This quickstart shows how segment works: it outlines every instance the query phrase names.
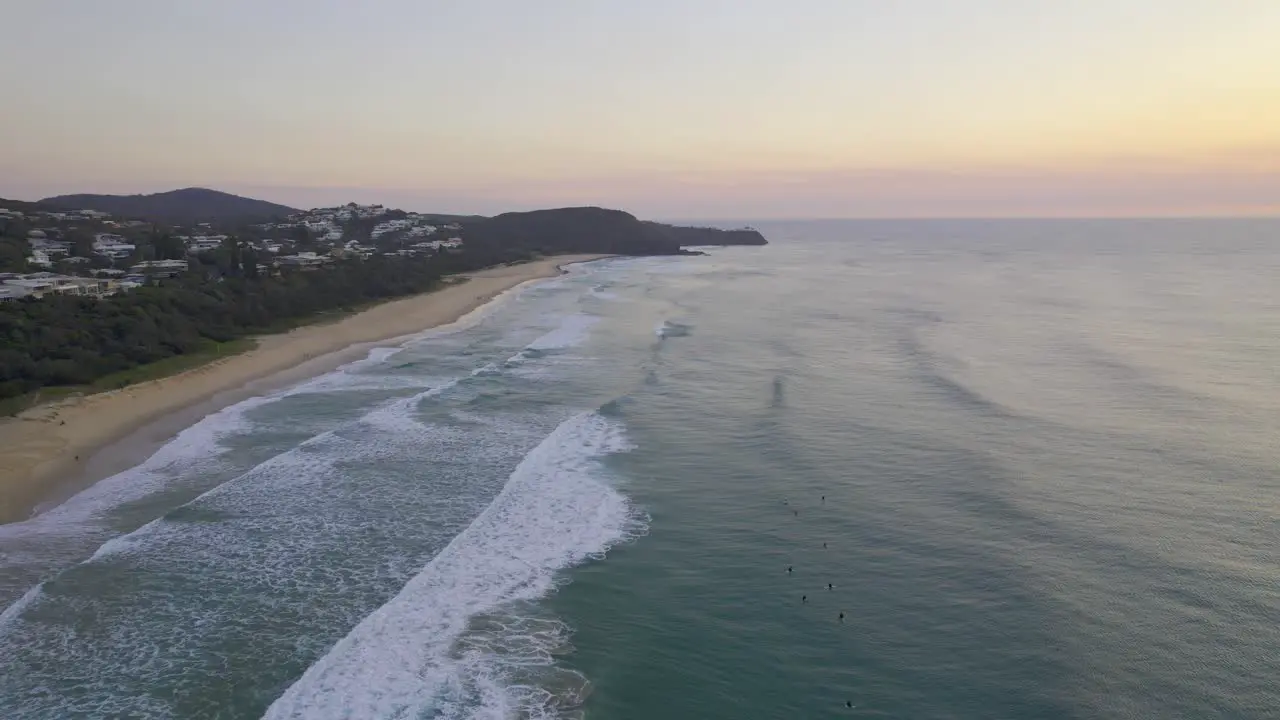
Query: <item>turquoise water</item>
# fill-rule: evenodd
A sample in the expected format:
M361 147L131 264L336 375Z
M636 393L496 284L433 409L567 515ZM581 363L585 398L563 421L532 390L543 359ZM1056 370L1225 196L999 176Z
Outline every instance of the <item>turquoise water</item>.
M1277 492L1280 334L1280 223L1238 221L804 222L763 227L773 246L716 250L707 258L609 259L510 294L466 321L303 384L223 411L186 431L151 459L33 520L0 528L0 717L279 718L797 718L1267 718L1280 703L1280 500Z

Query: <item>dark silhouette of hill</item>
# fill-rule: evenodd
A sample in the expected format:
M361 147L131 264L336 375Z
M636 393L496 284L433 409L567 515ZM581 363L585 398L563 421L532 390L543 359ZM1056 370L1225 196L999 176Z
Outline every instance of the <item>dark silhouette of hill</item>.
M470 251L493 252L517 248L543 254L572 253L609 253L629 255L679 254L679 243L665 236L626 212L595 207L576 207L525 212L512 212L464 225L464 238Z
M87 209L106 212L118 217L141 219L170 224L189 225L201 222L240 223L281 218L299 211L286 206L203 188L188 188L149 195L108 195L80 194L51 197L39 201L41 205L71 209Z
M763 245L768 243L756 230L748 229L726 231L714 228L691 228L642 221L623 211L592 207L576 207L524 212L511 212L464 225L464 237L470 251L495 253L517 249L544 254L567 253L607 253L631 255L696 254L681 250L686 245Z
M41 210L51 210L52 208L44 206L38 203L10 199L0 198L0 207L25 213L34 212Z
M767 245L767 241L760 232L752 228L744 228L728 230L711 227L699 227L677 226L653 222L647 224L668 238L677 242L682 246L716 246L739 245Z

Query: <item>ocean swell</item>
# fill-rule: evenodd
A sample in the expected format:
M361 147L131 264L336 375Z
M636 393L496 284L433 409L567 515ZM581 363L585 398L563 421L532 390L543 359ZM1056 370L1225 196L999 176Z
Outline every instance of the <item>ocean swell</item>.
M471 717L549 716L581 699L582 684L566 683L558 693L528 683L529 664L542 665L552 672L550 651L565 641L565 630L553 621L534 619L516 611L521 603L542 597L554 588L558 571L598 556L617 543L642 532L645 525L624 496L601 479L600 457L630 449L621 425L592 411L567 419L522 459L495 500L390 601L369 615L306 672L267 711L265 719L302 718L313 720L328 718ZM471 626L481 616L487 617L485 627L504 629L496 634Z

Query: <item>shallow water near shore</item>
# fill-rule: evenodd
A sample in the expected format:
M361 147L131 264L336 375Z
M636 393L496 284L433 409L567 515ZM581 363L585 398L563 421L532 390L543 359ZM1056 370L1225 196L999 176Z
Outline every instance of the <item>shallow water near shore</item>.
M142 465L101 482L38 519L0 528L0 715L15 718L759 718L802 717L1019 718L1268 718L1280 704L1280 453L1275 442L1280 425L1280 223L1273 221L866 222L765 225L771 247L712 250L711 257L608 259L516 292L469 327L424 336L290 388L229 407L190 427Z

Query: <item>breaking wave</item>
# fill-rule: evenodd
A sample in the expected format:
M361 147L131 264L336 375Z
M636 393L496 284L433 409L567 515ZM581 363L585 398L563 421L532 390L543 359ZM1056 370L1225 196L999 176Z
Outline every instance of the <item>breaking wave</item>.
M693 328L691 325L670 321L661 322L655 329L655 335L660 338L683 337L690 335Z
M621 425L592 411L566 420L522 459L495 500L390 601L368 616L297 680L267 711L265 718L388 718L428 716L442 718L548 717L577 706L585 695L585 681L553 667L552 652L567 641L567 628L523 605L552 591L559 571L603 554L610 546L644 532L645 522L623 495L602 479L601 457L630 449Z

